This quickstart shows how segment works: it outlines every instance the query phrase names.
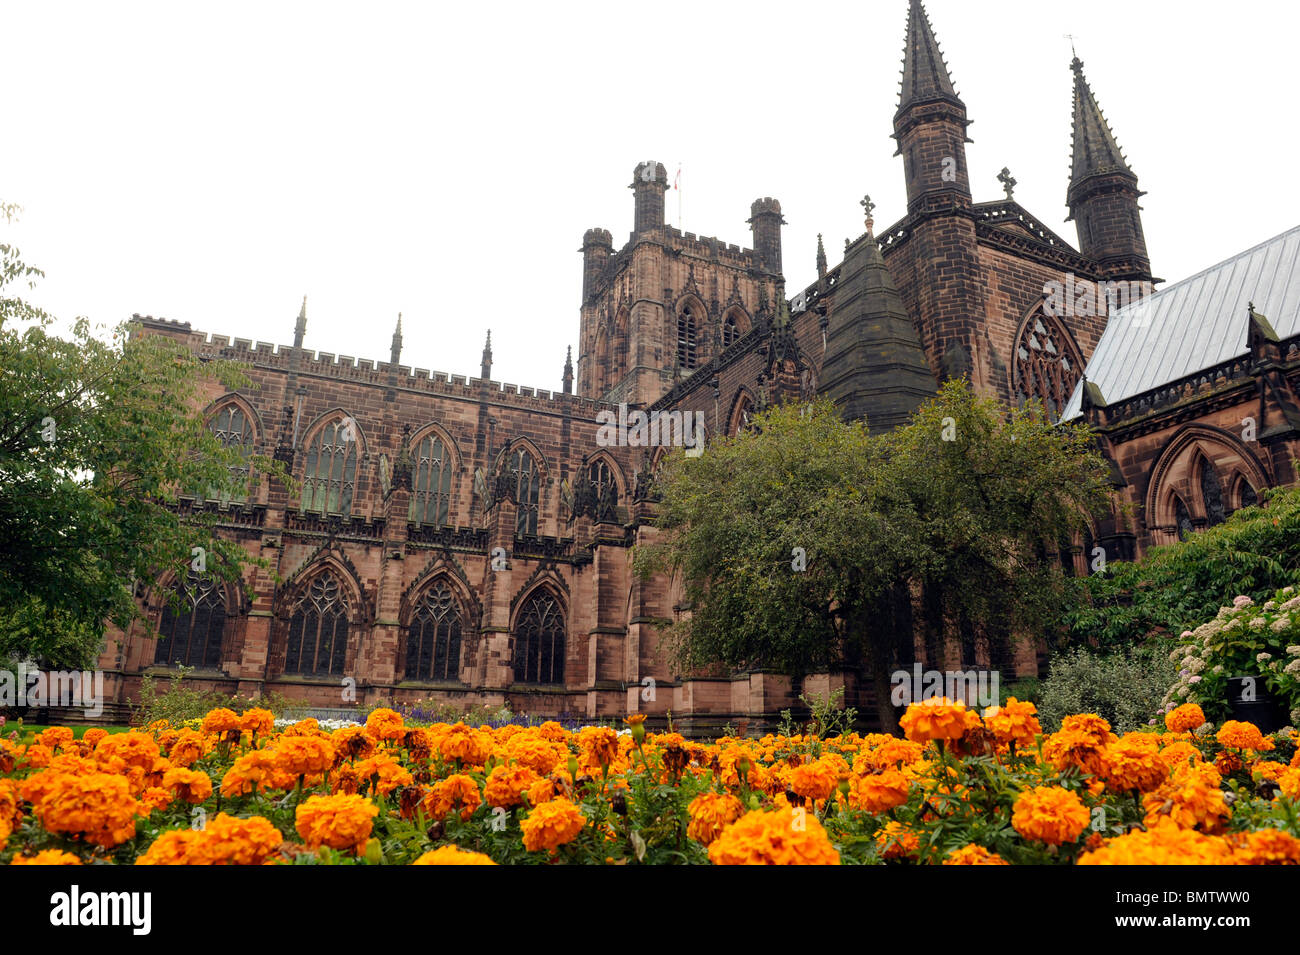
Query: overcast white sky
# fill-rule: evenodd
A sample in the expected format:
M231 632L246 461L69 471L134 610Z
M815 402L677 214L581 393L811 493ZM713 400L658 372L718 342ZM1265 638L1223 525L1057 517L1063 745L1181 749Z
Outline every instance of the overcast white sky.
M114 324L136 312L191 322L197 330L290 344L301 297L309 296L309 348L386 361L395 315L404 313L404 364L476 376L485 329L493 329L494 379L558 390L566 344L576 345L583 231L602 225L622 244L632 225L632 167L645 158L683 167L683 228L749 247L748 204L769 194L783 205L785 269L791 293L813 279L816 234L823 231L832 266L861 226L860 197L870 192L881 228L905 211L902 164L891 138L908 0L482 4L64 3L0 0L0 200L22 204L22 221L0 232L48 275L33 298L58 315ZM1070 32L1091 84L1144 190L1143 220L1155 274L1173 282L1297 224L1296 5L1290 0L1237 0L1233 4L1140 0L930 0L926 7L972 123L967 151L976 201L1001 197L997 171L1010 166L1019 202L1074 244L1074 224L1065 224L1071 101ZM669 217L677 223L677 194L668 193Z

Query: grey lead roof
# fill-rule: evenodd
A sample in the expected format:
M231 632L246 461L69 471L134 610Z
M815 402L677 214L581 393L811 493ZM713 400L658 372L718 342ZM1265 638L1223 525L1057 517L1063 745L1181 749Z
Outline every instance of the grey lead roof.
M1113 312L1085 370L1088 381L1096 384L1108 405L1158 387L1246 353L1249 302L1265 317L1281 339L1300 333L1300 225L1259 245ZM1062 414L1061 421L1079 416L1082 382L1075 389Z

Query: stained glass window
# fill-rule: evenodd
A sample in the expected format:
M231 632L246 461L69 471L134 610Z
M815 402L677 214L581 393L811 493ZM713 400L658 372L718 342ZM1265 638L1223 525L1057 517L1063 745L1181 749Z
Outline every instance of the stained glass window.
M529 597L520 614L516 628L514 662L514 678L517 683L551 684L564 683L565 629L563 615L557 600L547 592L540 591Z
M407 637L406 679L452 681L459 680L462 628L461 613L451 590L445 582L439 582L426 592L415 613Z
M349 621L348 603L337 580L331 573L324 573L314 579L297 604L290 619L285 669L285 673L305 676L322 675L336 676L342 675L345 663Z

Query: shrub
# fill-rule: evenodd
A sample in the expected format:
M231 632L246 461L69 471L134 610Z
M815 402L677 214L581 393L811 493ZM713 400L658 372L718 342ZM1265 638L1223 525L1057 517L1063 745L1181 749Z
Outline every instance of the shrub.
M1123 733L1147 725L1161 707L1163 695L1177 675L1176 667L1157 650L1144 648L1100 654L1081 646L1054 656L1047 677L1040 683L1039 719L1045 731L1055 731L1064 716L1074 713L1096 713L1109 721L1115 733Z
M1236 597L1231 606L1223 606L1215 617L1183 635L1169 657L1178 672L1161 703L1165 712L1187 701L1199 704L1208 719L1215 721L1227 716L1227 680L1232 677L1258 675L1271 694L1288 709L1292 723L1300 722L1300 597L1295 586L1286 586L1260 606L1244 594Z
M165 689L160 692L153 677L147 673L142 679L138 700L132 704L133 723L144 726L159 720L165 720L174 727L188 720L201 718L214 708L227 708L239 714L256 707L269 710L278 717L292 707L304 705L303 701L292 700L273 692L259 698L232 696L213 690L202 690L192 684L185 684L184 679L192 668L180 667L169 678Z

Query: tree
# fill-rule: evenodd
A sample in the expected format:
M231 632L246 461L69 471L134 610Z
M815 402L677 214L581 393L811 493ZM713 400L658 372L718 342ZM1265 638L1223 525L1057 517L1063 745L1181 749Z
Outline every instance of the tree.
M1079 527L1085 512L1107 504L1106 468L1082 429L1053 427L1032 412L1013 411L1005 418L995 402L973 396L963 383L952 382L918 413L910 425L887 435L871 435L864 422L842 422L830 403L779 406L759 415L752 430L714 443L698 458L670 455L658 480L662 539L635 554L640 573L666 572L680 576L690 614L661 627L680 665L764 666L798 676L830 667L866 670L874 681L879 721L887 730L897 723L890 695L889 668L912 660L912 597L925 592L936 599L940 639L946 639L952 622L978 627L1027 628L1038 624L1064 591L1060 569L1038 558L1042 542Z
M143 616L135 598L136 581L154 581L167 567L187 571L196 563L223 580L235 580L250 559L242 547L213 535L219 514L182 506L179 493L186 488L231 488L243 459L211 435L201 416L200 385L209 373L194 354L163 337L134 334L125 323L106 342L93 335L88 320L79 319L66 339L51 333L52 317L17 295L18 286L33 287L42 272L25 264L16 248L0 243L0 555L0 654L32 656L51 666L85 667L99 651L108 619L123 628ZM246 382L238 368L222 362L216 372L229 388ZM284 476L282 466L258 458L258 468ZM0 206L8 222L15 207Z
M1245 595L1262 604L1277 590L1300 581L1300 487L1266 489L1259 506L1242 507L1222 523L1189 536L1184 540L1151 549L1140 561L1108 563L1106 573L1079 579L1075 585L1082 595L1066 616L1065 642L1093 644L1104 650L1137 643L1154 634L1175 636L1214 617L1220 607L1231 604L1235 596Z

